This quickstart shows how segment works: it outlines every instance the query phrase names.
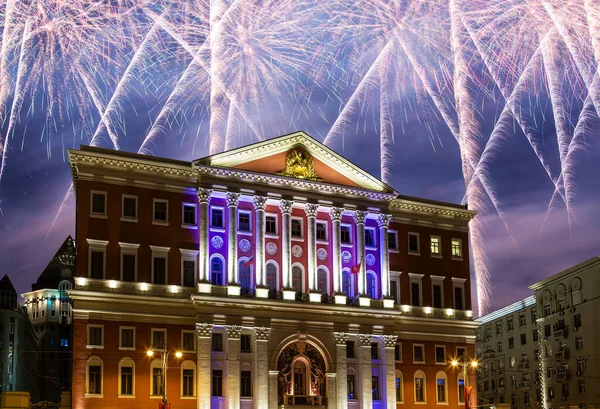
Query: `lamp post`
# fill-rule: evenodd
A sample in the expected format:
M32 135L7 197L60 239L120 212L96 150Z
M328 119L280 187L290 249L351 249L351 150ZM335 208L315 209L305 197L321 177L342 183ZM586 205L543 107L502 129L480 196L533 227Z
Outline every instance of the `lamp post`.
M470 365L475 370L478 366L478 362L475 360L470 358L463 354L458 358L451 361L451 366L456 367L461 366L463 372L464 390L464 397L465 409L471 409L470 396L470 392L468 388L468 378L467 369Z
M168 358L171 352L175 352L176 359L182 357L182 352L178 350L172 349L165 352L165 348L163 348L163 351L160 351L161 355L161 372L162 394L162 409L167 409L167 404L166 387L167 389L166 380L166 372L167 368ZM147 352L148 357L154 357L155 351L150 348Z

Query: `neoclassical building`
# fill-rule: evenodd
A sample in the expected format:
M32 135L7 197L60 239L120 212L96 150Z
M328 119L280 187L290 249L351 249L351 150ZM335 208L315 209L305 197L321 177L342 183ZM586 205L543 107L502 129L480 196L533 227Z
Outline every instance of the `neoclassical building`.
M75 286L69 293L73 303L73 408L148 408L165 398L177 408L272 408L311 405L330 408L361 408L464 407L465 384L474 385L475 379L450 365L450 360L473 353L476 323L472 322L468 234L468 223L476 214L464 206L403 196L301 131L190 162L84 147L69 152L77 203L76 222L77 256Z

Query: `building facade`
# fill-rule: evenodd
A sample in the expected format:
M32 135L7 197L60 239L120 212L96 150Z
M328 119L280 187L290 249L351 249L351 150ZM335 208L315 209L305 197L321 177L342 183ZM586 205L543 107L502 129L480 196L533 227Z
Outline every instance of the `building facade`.
M72 352L72 316L70 302L67 292L73 288L73 278L75 267L75 245L73 239L69 236L65 240L57 252L32 287L32 291L22 294L27 314L34 328L40 339L41 349L39 356L39 374L38 378L41 400L55 402L59 400L62 392L71 390Z
M77 202L77 254L75 288L69 292L73 303L73 408L147 407L166 398L179 408L268 408L312 404L329 408L464 407L464 383L474 382L448 363L459 355L472 355L476 323L472 321L468 245L468 223L476 213L462 206L404 197L315 140L300 132L189 162L90 148L69 151Z

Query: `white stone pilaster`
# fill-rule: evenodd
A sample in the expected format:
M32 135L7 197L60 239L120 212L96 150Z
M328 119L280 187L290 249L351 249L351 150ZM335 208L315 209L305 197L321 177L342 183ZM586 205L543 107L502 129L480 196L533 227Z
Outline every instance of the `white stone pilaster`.
M332 248L333 252L332 265L333 286L335 294L342 294L342 273L341 250L341 227L340 229L341 220L344 210L343 208L332 207L330 211L330 216L332 223Z
M372 409L372 372L371 349L372 335L368 334L359 334L359 354L358 359L359 375L358 379L359 407L363 409Z
M388 231L389 223L391 219L391 215L379 214L378 221L380 240L380 260L382 299L390 298L390 281L389 258L389 252ZM392 299L391 305L384 300L384 306L393 308L394 304Z
M307 217L307 230L306 234L307 248L307 267L309 287L309 292L317 292L316 256L316 217L318 205L316 204L309 203L305 205L304 210ZM321 298L317 297L319 303Z
M341 332L334 332L334 336L336 345L336 370L337 374L336 379L337 389L337 409L348 409L347 373L347 346L348 334Z
M337 384L336 377L337 379L336 373L326 373L327 399L327 409L335 409L338 407L337 402Z
M383 340L385 367L384 394L387 408L396 408L396 395L395 372L395 348L397 337L396 335L383 335Z
M260 409L269 409L269 358L268 349L270 328L266 327L256 327L254 330L254 364L256 377L255 390L255 397L256 401L255 408Z
M260 298L267 298L268 294L268 290L266 286L265 255L265 210L267 198L260 196L255 196L253 202L256 214L255 233L255 247L254 266L256 287L256 295Z
M227 274L228 295L239 295L240 291L237 260L238 259L237 244L237 210L240 194L232 192L228 192L226 196L228 211L228 247L227 268L228 276Z
M197 195L199 203L199 238L198 269L199 273L198 282L198 292L211 292L209 272L209 251L208 242L209 220L209 207L210 197L212 193L212 189L197 188Z
M231 409L240 409L240 404L240 342L241 326L233 325L226 326L227 336L227 407Z
M212 324L204 323L196 323L197 349L197 390L197 409L211 409L211 346Z
M279 371L275 370L269 370L269 408L278 408L278 377Z
M366 211L355 210L354 218L356 226L356 248L357 260L360 264L360 270L358 273L358 292L359 296L366 296L366 277L365 254L365 247L364 243L365 233L365 220L367 215Z
M291 214L293 203L293 201L285 200L281 200L279 206L282 216L281 234L282 260L281 269L282 279L282 283L284 291L292 288L291 257Z

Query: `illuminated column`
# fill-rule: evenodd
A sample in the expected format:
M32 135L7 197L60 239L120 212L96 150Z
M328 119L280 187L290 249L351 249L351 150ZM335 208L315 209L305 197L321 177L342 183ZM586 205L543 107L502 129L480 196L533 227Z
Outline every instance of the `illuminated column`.
M332 247L333 251L332 268L334 294L338 294L342 293L342 285L341 240L341 233L340 228L341 220L344 210L343 208L332 207L330 211L330 217L332 221Z
M265 210L267 198L262 196L255 196L253 202L256 214L255 243L255 253L254 260L256 287L256 296L259 298L268 298L268 290L266 286L265 257Z
M197 397L198 409L211 409L211 346L212 324L204 323L196 323L197 347Z
M317 290L316 258L316 216L318 208L317 204L309 203L305 205L304 210L307 217L307 230L306 234L307 246L307 267L309 287L309 299L313 302L321 302L321 295Z
M359 354L358 358L359 376L359 383L358 390L360 403L359 407L363 409L372 409L372 373L371 350L372 335L368 334L359 334Z
M236 325L226 325L227 337L227 389L227 407L231 409L240 409L240 341L241 327Z
M360 269L358 273L358 293L360 297L366 297L366 279L365 256L365 247L364 243L365 231L365 219L367 215L366 211L356 210L354 216L356 227L356 245L357 263L360 263Z
M380 238L380 259L382 298L384 301L384 307L389 308L394 308L394 300L390 300L390 282L389 259L388 227L391 219L391 215L380 214L378 217L379 232Z
M279 371L275 370L269 370L269 408L278 408L278 379Z
M212 193L212 189L197 188L197 195L199 202L199 244L198 263L199 277L198 291L211 293L211 288L209 276L209 257L208 242L209 220L209 205L210 197Z
M286 293L291 293L292 299L295 299L295 291L285 291L292 289L291 262L291 214L293 203L293 201L285 200L281 200L279 206L282 216L281 234L282 238L281 244L282 250L282 266L281 264L282 281L284 292L284 299L286 299Z
M327 372L326 374L327 380L326 378L327 396L328 400L327 401L327 409L335 409L338 407L337 402L337 392L336 373Z
M269 372L268 368L269 364L268 348L270 328L266 327L256 327L254 330L254 372L256 381L255 384L256 408L261 409L269 409Z
M228 295L240 295L240 285L239 285L237 260L238 256L237 251L237 210L240 194L238 193L229 192L226 196L228 211L228 259L227 263L228 281Z
M336 379L337 387L337 409L347 409L348 405L347 376L347 346L348 334L341 332L334 332L334 336L336 345L336 369L337 375Z
M396 335L383 335L384 356L385 362L385 388L384 386L386 405L387 408L396 408L396 390L395 367L395 348L397 337Z

